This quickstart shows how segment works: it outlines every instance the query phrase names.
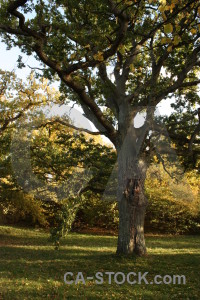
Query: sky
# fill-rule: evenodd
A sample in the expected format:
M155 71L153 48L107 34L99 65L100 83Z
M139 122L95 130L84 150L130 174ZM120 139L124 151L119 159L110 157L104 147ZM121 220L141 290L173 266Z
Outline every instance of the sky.
M33 57L29 57L23 53L22 53L18 47L12 48L11 50L7 50L6 47L6 45L2 42L0 42L0 52L1 56L0 63L0 67L2 70L9 71L15 71L18 76L24 80L25 80L27 76L30 72L31 70L28 66L29 64L31 67L38 66L39 64ZM19 55L23 56L24 57L23 60L27 66L27 67L23 69L18 69L17 66L17 60Z

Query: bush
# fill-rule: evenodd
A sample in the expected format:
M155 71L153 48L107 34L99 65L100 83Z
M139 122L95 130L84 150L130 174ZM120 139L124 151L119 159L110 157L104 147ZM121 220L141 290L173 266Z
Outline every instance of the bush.
M148 171L145 186L146 193L149 203L147 209L145 221L145 232L164 233L199 233L200 213L200 193L199 189L200 183L200 178L194 172L187 173L178 183L176 180L172 180L168 174L163 169L162 165L157 164L150 167ZM94 195L89 197L82 207L78 211L75 223L75 227L80 227L84 225L92 227L97 227L109 229L117 229L118 225L118 217L117 202L101 201L100 195L99 197Z
M173 180L163 169L161 165L155 165L150 168L148 172L145 187L146 185L146 192L149 202L146 213L145 228L146 232L149 231L167 233L199 233L200 211L199 179L199 177L193 172L185 174L183 178L178 181Z
M72 198L71 199L67 199L60 202L56 204L56 210L54 210L53 217L53 225L51 222L51 228L50 233L51 231L51 236L50 240L54 243L55 247L55 249L59 249L60 238L61 238L67 234L71 229L77 213L78 208L81 204L80 199Z
M115 202L103 200L102 201L100 197L97 197L93 196L86 200L84 204L82 206L78 211L75 222L75 226L82 226L81 224L91 227L96 227L110 229L117 229L119 220L118 215L117 203L115 200Z
M23 191L11 190L7 190L6 193L1 196L0 201L0 209L2 213L2 223L10 223L14 224L23 222L29 225L38 225L44 227L48 225L48 223L47 219L45 215L45 212L42 206L42 201L35 199L32 195L21 192Z

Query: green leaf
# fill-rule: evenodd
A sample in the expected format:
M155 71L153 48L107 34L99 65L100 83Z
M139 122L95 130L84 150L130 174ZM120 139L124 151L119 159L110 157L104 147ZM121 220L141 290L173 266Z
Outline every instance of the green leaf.
M181 41L180 35L179 37L178 35L174 37L174 42L173 40L174 45L178 45Z
M172 33L173 29L173 28L172 24L168 23L170 24L164 25L164 32L167 34Z

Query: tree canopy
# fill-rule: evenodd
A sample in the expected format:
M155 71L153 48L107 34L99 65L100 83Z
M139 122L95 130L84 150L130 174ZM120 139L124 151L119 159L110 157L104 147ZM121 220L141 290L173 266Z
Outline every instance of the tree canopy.
M119 1L113 0L93 1L89 0L77 1L39 1L17 0L15 1L1 1L0 23L1 37L8 47L17 46L26 54L35 56L41 63L41 68L37 68L42 75L52 80L61 79L60 89L64 96L60 100L64 103L70 100L80 105L85 115L97 128L99 134L104 134L114 145L117 151L118 173L118 194L120 218L118 245L118 253L146 253L143 231L144 216L147 203L143 191L147 167L155 153L164 166L164 155L168 155L171 150L165 147L166 136L172 139L175 144L171 146L190 158L182 160L186 167L191 161L194 168L199 168L199 107L200 99L198 94L200 54L200 1L194 0L149 0ZM156 108L162 100L166 100L173 97L177 114L165 121L168 131L162 128L159 118L155 118ZM145 113L144 125L138 128L133 123L135 116L141 112ZM184 120L183 126L190 126L189 134L178 124ZM19 66L23 65L21 57L18 58ZM159 140L159 145L154 146Z
M199 82L198 76L199 60L199 19L200 5L199 1L150 1L116 1L110 0L100 1L72 1L1 1L1 23L0 27L3 39L10 48L13 44L19 46L21 50L29 55L33 53L44 66L44 74L49 77L57 74L62 80L61 86L69 98L78 102L82 107L85 114L95 125L99 130L104 132L116 145L117 132L115 125L118 120L120 103L126 103L132 107L144 106L149 105L154 106L172 94L176 96L185 95L188 88L195 87ZM115 81L111 80L107 73L111 73ZM103 105L104 109L100 109Z

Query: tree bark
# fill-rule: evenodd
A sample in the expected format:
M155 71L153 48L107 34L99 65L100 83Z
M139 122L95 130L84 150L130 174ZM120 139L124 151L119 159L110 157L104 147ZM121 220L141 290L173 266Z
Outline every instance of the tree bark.
M119 228L118 237L117 254L122 254L126 255L131 254L136 254L141 256L146 254L146 248L144 234L144 224L146 208L146 201L144 201L144 195L141 186L134 188L137 184L137 179L132 179L135 180L130 190L130 194L134 192L135 193L129 196L123 195L119 201L118 205L119 209Z
M147 168L145 162L140 157L140 148L137 143L137 139L133 125L132 125L126 134L126 136L122 144L118 150L118 198L119 220L118 242L117 249L117 254L121 255L136 254L140 256L147 254L144 235L144 221L147 204L147 200L144 193L144 185L146 174L146 170Z

